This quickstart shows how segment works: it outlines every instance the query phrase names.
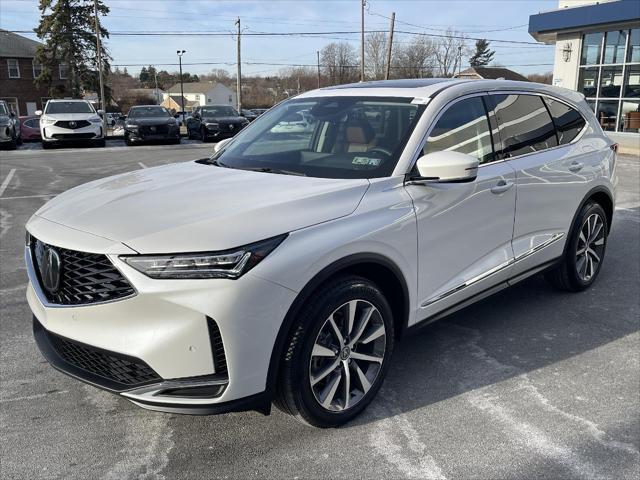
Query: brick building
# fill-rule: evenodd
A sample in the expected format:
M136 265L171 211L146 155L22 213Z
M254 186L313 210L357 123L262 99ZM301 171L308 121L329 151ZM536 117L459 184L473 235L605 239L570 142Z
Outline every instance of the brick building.
M4 30L0 29L0 100L5 100L12 110L19 115L31 115L37 110L42 109L49 97L49 93L46 87L40 88L36 87L34 80L39 74L42 66L35 63L34 59L39 42L27 38ZM54 83L62 86L66 85L67 71L65 63L58 64L53 73Z

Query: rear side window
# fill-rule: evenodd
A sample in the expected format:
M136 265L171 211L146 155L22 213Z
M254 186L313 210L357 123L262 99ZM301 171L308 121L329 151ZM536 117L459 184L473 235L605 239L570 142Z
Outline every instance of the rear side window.
M534 95L500 94L489 96L493 101L495 113L498 122L501 144L497 150L501 158L507 158L540 151L558 145L554 124L540 96Z
M480 164L493 161L493 154L490 131L485 107L481 97L472 97L455 103L444 112L431 131L422 152L424 154L440 151L455 151L471 155L479 159Z
M585 120L579 112L563 103L549 98L544 98L554 122L558 136L558 140L560 145L568 144L575 139L585 126Z

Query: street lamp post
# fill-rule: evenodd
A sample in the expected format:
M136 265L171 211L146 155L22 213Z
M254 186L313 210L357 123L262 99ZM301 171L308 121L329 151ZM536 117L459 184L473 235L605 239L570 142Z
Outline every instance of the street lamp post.
M177 50L177 54L179 58L179 68L180 82L181 100L182 122L183 125L185 122L185 113L184 100L183 85L182 64L181 59L183 54L186 53L186 50Z

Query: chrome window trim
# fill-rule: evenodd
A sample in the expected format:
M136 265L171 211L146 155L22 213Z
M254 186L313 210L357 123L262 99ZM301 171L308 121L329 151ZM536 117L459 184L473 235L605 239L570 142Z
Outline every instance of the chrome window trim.
M507 89L503 90L498 90L475 92L463 95L454 99L443 106L431 122L420 140L418 149L412 153L413 159L408 170L404 174L409 174L415 166L426 141L437 122L446 111L452 106L460 101L478 96L483 96L511 94L534 95L542 97L546 97L564 104L579 113L585 123L581 131L571 142L541 150L535 152L531 152L504 159L498 159L491 162L487 162L479 165L480 168L517 159L531 155L573 145L582 139L586 132L587 128L590 124L578 107L569 102L550 93L531 90L513 89ZM491 131L492 136L495 134Z
M488 92L484 91L470 93L457 97L444 105L430 123L418 144L418 148L412 153L412 160L408 169L405 173L406 176L412 171L420 157L420 152L423 150L425 143L436 124L445 112L454 105L459 102L470 98L486 96ZM492 162L488 162L481 165L480 166L495 164L502 160L495 160ZM492 127L489 123L489 129ZM493 136L493 132L490 129L490 131Z
M544 249L564 237L564 233L560 232L557 232L544 242L522 253L516 257L508 260L484 272L479 274L463 283L429 299L420 305L421 309L427 307L456 293L460 292L484 279L489 277Z
M58 304L49 302L40 285L33 261L30 244L26 244L25 249L24 258L27 269L27 273L29 281L38 299L45 308L74 308L91 307L97 305L102 305L121 301L135 297L139 293L135 287L116 265L109 258L109 260L113 265L127 281L131 286L134 292L130 295L111 300L96 302L81 304L69 304L71 305Z

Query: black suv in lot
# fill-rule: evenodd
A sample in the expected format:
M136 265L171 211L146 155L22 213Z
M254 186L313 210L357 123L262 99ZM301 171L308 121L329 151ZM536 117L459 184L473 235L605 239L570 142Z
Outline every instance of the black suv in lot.
M180 143L180 131L178 122L165 107L153 105L148 105L144 106L134 106L130 109L125 121L124 132L124 140L127 145L131 145L147 141L167 141L173 143Z
M219 140L232 137L249 123L247 119L239 114L233 107L226 105L215 105L211 106L198 106L193 110L192 117L187 120L187 131L190 139L199 138L204 142L211 139L215 140Z

